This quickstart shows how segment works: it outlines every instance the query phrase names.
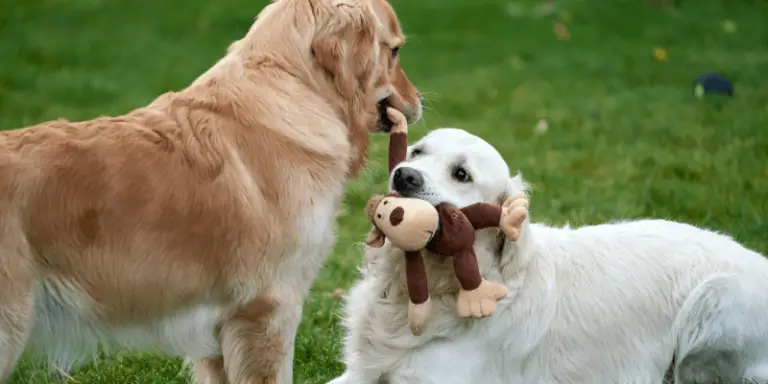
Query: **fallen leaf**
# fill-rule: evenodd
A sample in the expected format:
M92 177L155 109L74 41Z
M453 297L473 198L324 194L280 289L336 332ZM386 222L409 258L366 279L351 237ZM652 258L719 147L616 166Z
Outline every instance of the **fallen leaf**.
M341 297L343 294L344 293L342 289L340 288L336 288L333 292L333 298L337 299Z
M570 38L570 34L568 28L563 24L558 22L554 24L553 29L554 34L560 39L562 40L566 40Z
M657 61L667 61L668 59L667 51L665 49L656 47L654 50L654 56Z

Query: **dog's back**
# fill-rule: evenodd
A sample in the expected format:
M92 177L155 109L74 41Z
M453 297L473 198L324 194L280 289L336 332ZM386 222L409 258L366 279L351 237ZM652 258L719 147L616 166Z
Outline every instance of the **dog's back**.
M540 338L530 352L509 355L543 362L539 368L528 370L529 378L547 376L551 381L602 382L660 382L675 358L673 369L684 383L690 383L690 371L707 371L718 364L712 360L692 367L691 352L714 356L725 350L745 351L752 348L737 340L757 339L763 333L749 324L768 310L768 261L759 254L742 246L727 236L686 224L662 220L636 220L565 230L539 226L531 228L532 242L539 244L537 252L531 255L531 269L544 272L542 278L526 280L525 287L531 287L510 304L510 314L520 314L526 303L538 314L531 320L506 324L506 329L523 329L536 323L536 331L516 335L517 341L538 333ZM738 376L745 373L744 367L755 364L754 356L735 365ZM488 332L499 331L503 321L494 321ZM721 370L715 373L727 378L734 372Z
M224 173L222 161L217 165L203 157L204 153L223 153L217 148L194 152L196 148L185 143L191 134L161 110L142 108L124 116L100 118L83 122L52 121L17 130L0 133L3 151L0 161L2 212L0 219L4 230L0 236L3 292L14 292L14 298L0 294L0 307L22 319L30 312L35 313L34 327L18 324L17 334L8 337L23 339L26 332L31 332L32 341L43 345L65 367L82 357L82 352L94 352L92 342L114 338L113 330L131 324L151 324L163 313L170 313L208 297L213 299L229 295L228 287L216 286L211 270L226 271L226 260L220 252L241 245L235 234L256 232L231 177L220 183L212 182ZM135 335L122 341L138 344ZM197 145L215 145L216 141L204 141ZM164 332L153 332L162 340Z

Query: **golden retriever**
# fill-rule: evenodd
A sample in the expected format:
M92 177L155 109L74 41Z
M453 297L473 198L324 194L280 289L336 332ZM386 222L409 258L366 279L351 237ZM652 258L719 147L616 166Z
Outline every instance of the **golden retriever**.
M8 378L26 346L34 347L65 371L90 357L99 344L157 349L193 360L193 376L196 383L292 383L293 343L305 295L334 242L334 222L345 182L364 166L369 132L387 131L386 106L396 107L412 121L421 119L422 99L399 65L398 52L404 42L397 17L386 0L276 0L262 10L245 37L231 44L226 55L185 89L161 95L150 104L117 117L102 117L83 122L53 121L0 134L0 248L0 383Z

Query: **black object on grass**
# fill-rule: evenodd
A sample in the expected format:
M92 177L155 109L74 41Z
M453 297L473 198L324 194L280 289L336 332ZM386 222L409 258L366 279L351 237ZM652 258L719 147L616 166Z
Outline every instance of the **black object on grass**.
M696 98L701 99L707 94L718 94L727 95L731 97L733 96L734 88L732 82L724 76L716 73L708 72L699 76L694 83L694 94Z

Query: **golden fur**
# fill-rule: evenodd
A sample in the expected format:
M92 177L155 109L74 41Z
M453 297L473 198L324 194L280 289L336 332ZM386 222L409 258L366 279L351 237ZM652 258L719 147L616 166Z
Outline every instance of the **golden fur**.
M157 348L194 359L193 379L200 384L292 383L293 342L304 296L333 243L334 218L345 181L364 166L368 134L382 126L376 103L383 98L413 121L420 119L422 107L419 93L403 73L394 50L405 42L394 12L386 0L276 0L262 11L244 38L232 43L224 57L182 91L164 93L147 106L117 117L102 117L83 122L53 121L0 134L0 383L9 376L26 345L38 347L64 369L82 360L98 342Z

